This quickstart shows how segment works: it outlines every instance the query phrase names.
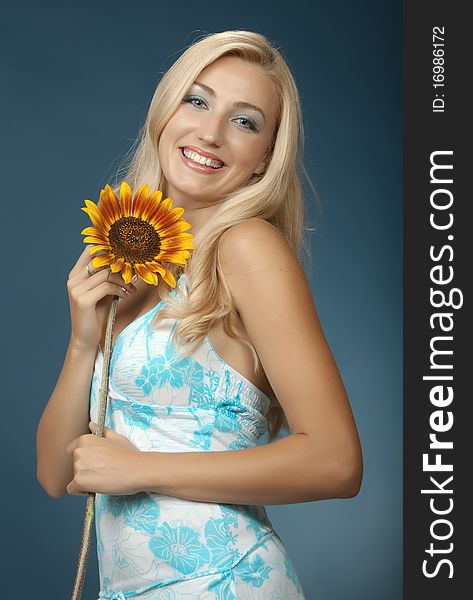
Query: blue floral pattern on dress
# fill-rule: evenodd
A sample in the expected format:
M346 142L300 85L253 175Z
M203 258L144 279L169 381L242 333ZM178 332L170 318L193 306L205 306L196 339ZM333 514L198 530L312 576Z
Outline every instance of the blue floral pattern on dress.
M130 501L127 502L124 508L124 523L129 526L138 531L143 531L151 535L154 535L159 517L159 505L149 501L149 498L146 493L140 493L130 497Z
M187 358L181 359L175 350L173 345L168 344L163 355L151 360L148 367L154 372L158 383L161 387L169 385L175 388L179 388L183 386L185 380L188 372L192 365L191 359Z
M150 420L154 415L154 411L151 406L140 403L131 403L127 401L121 401L117 399L113 404L111 411L121 411L125 422L130 425L139 427L143 429L148 429L150 426Z
M227 529L223 518L221 519L210 519L205 526L205 536L207 543L207 545L214 559L214 564L222 568L228 568L231 561L232 555L229 551L228 544L236 544L236 534L230 534Z
M156 534L161 534L152 537L149 544L151 549L156 556L164 560L180 572L186 575L194 573L209 560L209 550L199 541L199 532L185 526L179 525L172 527L166 522L162 526L156 529Z
M242 564L241 563L235 567L235 573L244 581L259 589L263 584L265 580L268 580L269 574L273 568L269 565L266 565L260 555L256 555L254 559Z
M149 395L153 387L155 387L158 381L158 377L154 368L153 361L150 363L145 365L141 368L141 372L139 376L135 379L135 383L140 387L141 387L145 395Z
M96 494L95 521L100 582L100 600L121 600L134 597L144 600L267 600L272 599L305 600L299 581L284 546L275 532L263 506L257 506L193 501L147 490L131 495L112 495ZM161 303L131 323L117 336L112 352L105 422L106 426L124 436L141 452L206 452L229 451L254 447L267 427L266 415L270 405L270 398L222 360L206 337L190 356L181 355L171 339L176 320L166 318L153 328L153 319ZM90 393L90 418L96 422L103 356L100 350L96 358ZM181 276L174 294L186 290ZM159 481L159 462L155 479Z

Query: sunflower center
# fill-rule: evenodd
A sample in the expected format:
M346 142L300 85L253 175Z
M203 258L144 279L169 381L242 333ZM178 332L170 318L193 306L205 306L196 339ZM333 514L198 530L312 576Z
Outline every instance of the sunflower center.
M113 223L109 231L109 240L112 252L117 257L123 257L130 265L139 264L155 260L160 251L160 238L154 227L149 223L138 217L130 216L126 217L122 217Z

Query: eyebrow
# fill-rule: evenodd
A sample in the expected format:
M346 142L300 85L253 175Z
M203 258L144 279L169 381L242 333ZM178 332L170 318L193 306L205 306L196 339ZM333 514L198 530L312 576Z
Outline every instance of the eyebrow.
M265 115L262 109L257 106L247 102L239 101L241 102L235 102L232 106L239 108L249 108L258 111L262 116L265 123L266 121ZM217 97L214 91L211 87L197 81L194 81L193 85L199 86L213 97Z

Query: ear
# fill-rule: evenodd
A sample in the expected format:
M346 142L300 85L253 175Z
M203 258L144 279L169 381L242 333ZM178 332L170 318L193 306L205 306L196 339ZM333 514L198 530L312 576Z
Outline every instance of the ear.
M262 160L259 164L254 171L254 175L260 175L264 173L267 167L267 163L269 162L269 158L271 154L272 150L272 144L270 144L265 153Z
M256 175L260 175L263 174L266 168L266 161L262 161L256 168L254 171L255 176Z

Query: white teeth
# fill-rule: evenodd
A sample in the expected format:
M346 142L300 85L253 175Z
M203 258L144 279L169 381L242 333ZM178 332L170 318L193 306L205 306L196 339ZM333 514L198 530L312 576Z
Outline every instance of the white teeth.
M209 158L206 158L184 147L183 153L186 157L193 161L203 165L210 166L216 169L222 167L223 163L219 161L215 161Z

